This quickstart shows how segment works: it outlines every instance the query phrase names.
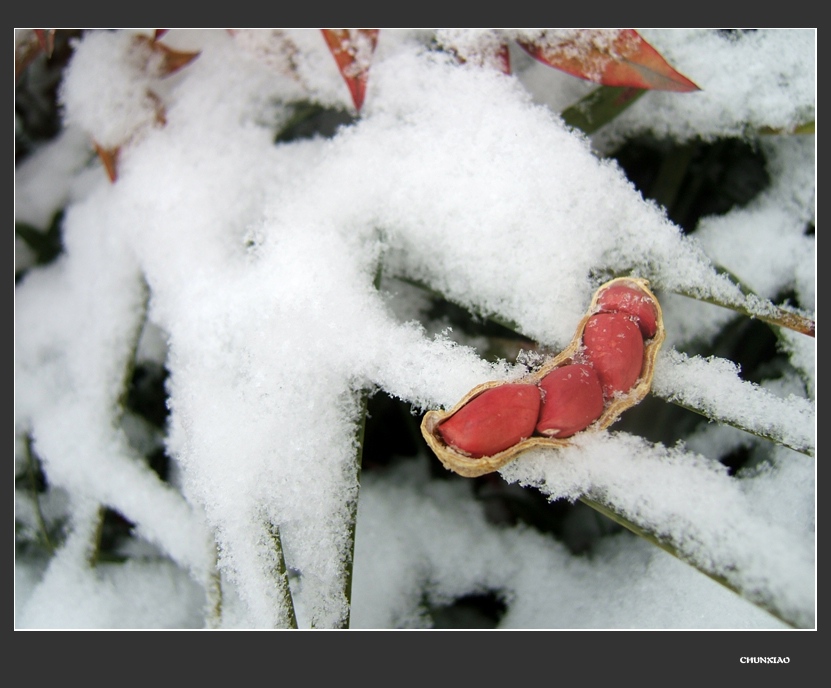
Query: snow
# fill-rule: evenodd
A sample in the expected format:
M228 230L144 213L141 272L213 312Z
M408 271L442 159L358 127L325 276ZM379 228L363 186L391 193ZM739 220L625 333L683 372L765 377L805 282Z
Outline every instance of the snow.
M51 265L30 268L15 289L15 415L18 473L26 462L22 436L30 434L70 533L49 563L19 555L16 564L16 628L278 628L288 626L291 611L279 579L273 525L277 525L299 627L407 628L428 626L426 607L482 590L499 590L508 608L500 628L782 628L815 624L814 458L816 426L814 339L783 330L780 344L795 372L765 386L745 381L731 360L696 355L695 346L714 337L735 312L678 295L683 292L764 313L769 299L790 288L811 318L816 305L815 236L803 232L815 219L815 137L770 136L761 141L772 184L747 206L702 220L694 238L685 235L602 154L617 142L647 132L677 140L747 135L750 127L790 128L816 116L815 31L765 30L729 36L710 30L649 30L642 35L703 91L687 94L650 92L591 139L568 129L557 114L594 86L511 52L514 75L428 48L432 38L469 56L493 49L495 32L381 30L360 118L331 137L273 144L273 134L301 98L350 111L350 95L318 30L171 31L163 41L201 54L180 72L163 78L129 31L88 31L77 45L61 91L64 130L16 168L16 219L43 229L64 206L63 254ZM405 282L421 282L474 313L512 322L520 332L554 352L568 344L604 272L644 276L661 299L668 335L652 381L654 396L704 410L715 423L671 447L617 429L583 435L567 450L532 450L499 471L501 479L556 499L598 499L683 552L685 559L745 591L741 597L664 551L626 533L606 539L594 559L582 558L530 528L489 524L465 479L441 481L406 463L359 479L354 462L364 390L389 394L420 410L451 406L477 383L523 375L524 364L483 360L474 341L419 319L422 304ZM167 366L170 421L164 438L125 418L119 401L134 358ZM128 517L147 550L120 567L88 565L97 514L103 504ZM716 459L734 446L751 446L770 456L756 472L731 476ZM165 444L175 475L165 483L144 463L135 439ZM91 155L91 142L120 149L117 182L111 183ZM344 592L356 501L357 511L351 608ZM727 265L761 300L748 299L714 267ZM34 529L32 505L18 495L17 519ZM16 269L27 268L28 254L18 246ZM212 610L221 580L222 613Z

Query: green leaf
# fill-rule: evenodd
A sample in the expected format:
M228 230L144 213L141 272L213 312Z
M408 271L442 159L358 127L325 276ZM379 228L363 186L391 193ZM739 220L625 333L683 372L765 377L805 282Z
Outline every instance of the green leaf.
M51 263L63 250L61 228L63 211L56 213L46 231L41 230L29 224L21 222L15 222L15 232L35 254L36 264L41 265Z
M815 122L813 119L812 121L799 124L791 129L768 127L761 127L758 131L759 134L766 135L780 135L784 134L805 135L815 134Z

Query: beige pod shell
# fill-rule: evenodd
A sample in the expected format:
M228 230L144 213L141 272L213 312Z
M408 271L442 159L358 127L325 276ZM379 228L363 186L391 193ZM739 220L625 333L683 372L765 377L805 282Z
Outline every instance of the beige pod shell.
M569 446L574 438L585 432L594 432L606 429L626 410L641 401L650 390L656 357L665 338L662 312L659 302L649 288L647 279L632 277L620 277L603 284L595 293L587 312L580 321L570 344L559 354L528 375L518 380L486 382L475 387L450 409L445 411L432 410L426 413L421 424L422 434L430 447L446 468L466 477L475 477L496 471L526 451L539 447L559 448ZM558 439L553 437L532 436L496 454L474 458L464 455L446 444L437 430L440 423L449 418L474 398L486 390L512 382L537 384L552 370L575 361L582 344L583 333L589 319L599 310L597 303L599 296L610 287L619 285L631 287L642 292L654 302L656 313L656 331L654 336L644 341L644 359L641 374L634 386L624 395L619 395L607 401L601 416L584 430L569 438Z

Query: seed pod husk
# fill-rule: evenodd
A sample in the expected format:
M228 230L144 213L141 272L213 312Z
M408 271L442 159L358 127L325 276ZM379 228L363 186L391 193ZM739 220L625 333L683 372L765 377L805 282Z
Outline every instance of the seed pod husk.
M475 477L496 471L528 450L536 448L560 448L568 446L585 432L596 432L604 430L617 420L621 413L640 402L650 390L656 357L665 338L665 334L661 307L655 295L650 291L647 280L633 277L622 277L607 282L596 291L586 313L579 322L571 342L564 350L531 373L518 380L506 381L489 381L474 387L454 406L447 410L431 410L424 415L421 425L422 436L445 467L465 477ZM596 312L612 310L598 306L598 298L608 289L621 286L642 292L644 299L651 300L655 311L655 334L644 341L643 363L640 376L628 392L617 394L606 400L603 411L597 420L581 431L570 437L563 438L542 436L536 433L532 436L496 453L479 457L467 456L447 444L438 429L441 423L449 419L473 399L487 390L507 384L522 383L538 385L550 372L565 365L585 363L582 353L584 331L589 320Z

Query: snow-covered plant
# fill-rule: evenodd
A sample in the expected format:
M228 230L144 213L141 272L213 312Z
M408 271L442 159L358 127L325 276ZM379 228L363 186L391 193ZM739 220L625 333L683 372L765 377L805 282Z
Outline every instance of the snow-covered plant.
M17 30L16 44L16 277L15 320L16 628L209 628L810 628L815 626L815 30L257 30L85 31ZM598 286L621 275L646 280L661 303L666 339L656 359L650 394L607 429L579 431L565 447L534 446L492 473L469 479L445 470L418 430L424 412L452 407L478 384L527 377L568 345Z

